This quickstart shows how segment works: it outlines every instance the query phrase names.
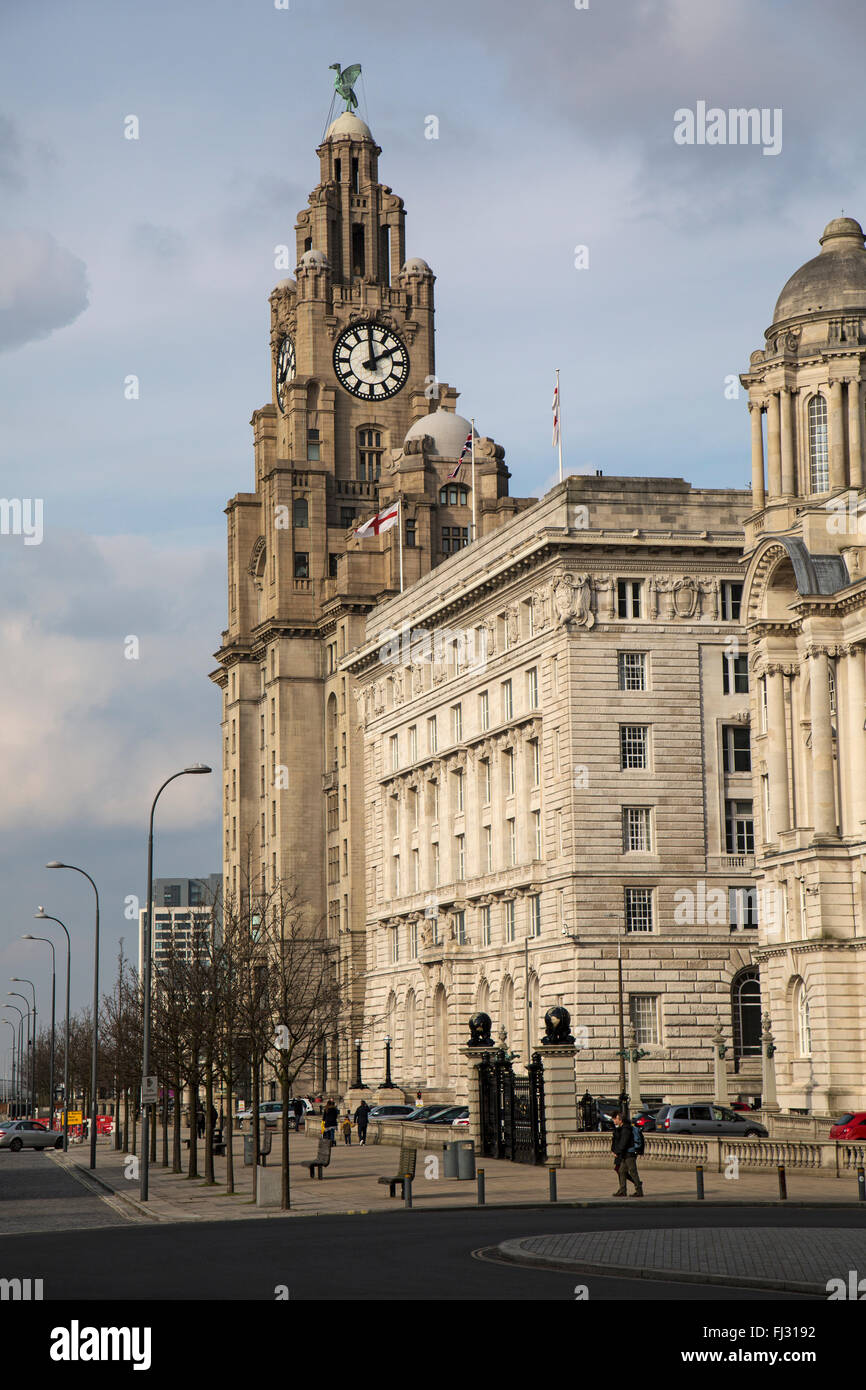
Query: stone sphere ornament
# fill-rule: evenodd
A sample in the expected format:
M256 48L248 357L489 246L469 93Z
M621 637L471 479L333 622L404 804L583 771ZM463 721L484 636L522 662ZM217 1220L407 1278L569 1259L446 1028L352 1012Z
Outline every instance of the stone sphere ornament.
M546 1012L545 1017L546 1032L541 1046L566 1045L573 1045L576 1041L570 1030L570 1015L567 1009L561 1006L555 1006Z

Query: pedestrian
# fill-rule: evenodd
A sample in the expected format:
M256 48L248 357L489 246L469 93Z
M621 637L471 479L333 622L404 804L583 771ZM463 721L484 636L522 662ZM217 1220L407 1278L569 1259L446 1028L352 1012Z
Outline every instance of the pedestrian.
M643 1189L637 1166L637 1153L643 1151L642 1136L624 1116L621 1111L615 1111L612 1117L614 1127L612 1137L611 1150L614 1155L614 1165L619 1181L619 1189L612 1195L620 1197L627 1197L627 1179L633 1183L636 1197L644 1197Z
M323 1133L324 1137L329 1138L332 1145L336 1145L336 1130L339 1119L339 1112L333 1100L329 1099L325 1108L323 1116Z
M357 1126L358 1132L359 1145L365 1145L370 1108L365 1100L362 1099L354 1114L354 1119Z
M212 1130L216 1130L218 1127L218 1122L219 1118L217 1110L215 1106L212 1103L210 1109L211 1124Z
M351 1145L352 1121L350 1114L347 1112L340 1125L344 1140L344 1144L349 1146Z
M204 1110L199 1106L196 1111L196 1124L197 1134L199 1139L203 1138L205 1133L205 1117Z
M296 1124L296 1129L300 1129L300 1122L304 1114L305 1109L303 1100L299 1097L296 1097L292 1103L292 1108L294 1113Z

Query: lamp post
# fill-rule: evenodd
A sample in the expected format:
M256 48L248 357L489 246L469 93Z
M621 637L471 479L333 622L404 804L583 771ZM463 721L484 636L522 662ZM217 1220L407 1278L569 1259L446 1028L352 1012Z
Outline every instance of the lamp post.
M16 1048L17 1038L15 1026L11 1020L3 1018L0 1023L10 1027L13 1033L13 1043L11 1053L12 1064L11 1085L11 1093L7 1098L11 1105L14 1101L15 1091L15 1078L16 1074L15 1067Z
M361 1074L361 1039L357 1038L355 1039L356 1063L356 1074L354 1084L355 1089L363 1089L363 1084Z
M149 819L146 916L144 938L143 1019L142 1060L142 1085L149 1074L150 1060L151 1011L153 885L153 830L155 809L160 796L168 785L181 776L193 774L208 774L213 770L208 766L198 762L184 768L167 778L159 788L153 800ZM140 1197L143 1202L149 1199L150 1122L153 1105L149 1102L143 1105L142 1132L142 1151L140 1169ZM194 1114L191 1118L194 1123Z
M390 1036L386 1035L385 1039L386 1059L386 1077L382 1087L388 1089L393 1088L393 1083L391 1077L391 1050L392 1040Z
M99 977L99 894L94 880L82 868L58 861L51 861L45 867L50 868L64 868L77 872L87 879L93 888L95 896L94 974L92 1032L91 1077L90 1156L90 1169L96 1168L97 1071L98 1049Z
M3 1005L4 1008L13 1009L19 1016L19 1023L12 1025L16 1032L17 1066L17 1084L15 1102L16 1119L20 1116L20 1100L22 1069L22 1052L21 1043L24 1014L17 1006Z
M22 939L27 940L41 941L49 945L52 953L51 1025L50 1057L49 1076L49 1127L53 1129L55 1060L55 996L56 974L56 958L54 944L49 938L38 937L31 934L25 934Z
M30 1107L33 1120L37 1119L36 1072L35 1062L36 1052L36 1032L37 1018L35 985L31 981L18 977L10 977L11 981L29 984L33 993L32 1022L29 1026L30 1063L29 1068L30 1092ZM26 997L17 992L10 992L13 996L22 998L29 1006L29 1002Z
M60 926L65 933L67 944L66 990L65 1013L64 1073L63 1090L63 1141L64 1152L68 1152L68 1093L69 1071L70 1015L70 983L71 943L69 933L65 925L57 918L45 913L43 907L39 906L34 916L36 920L50 920Z

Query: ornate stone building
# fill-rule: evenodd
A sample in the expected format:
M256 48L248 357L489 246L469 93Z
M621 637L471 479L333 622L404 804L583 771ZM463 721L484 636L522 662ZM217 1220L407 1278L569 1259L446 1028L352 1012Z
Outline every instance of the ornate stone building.
M760 808L757 876L766 897L778 900L778 911L761 926L759 952L763 995L776 1038L779 1101L782 1106L823 1112L862 1108L866 1094L866 705L866 526L863 466L863 370L866 357L866 252L862 227L851 218L840 217L825 227L819 255L798 269L781 292L763 350L754 352L742 383L748 387L752 426L753 510L746 524L747 573L743 608L750 641L756 796Z

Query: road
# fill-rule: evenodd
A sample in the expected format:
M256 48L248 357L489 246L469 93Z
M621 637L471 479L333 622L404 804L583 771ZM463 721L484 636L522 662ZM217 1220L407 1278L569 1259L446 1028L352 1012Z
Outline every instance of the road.
M61 1168L50 1159L47 1152L27 1150L14 1154L6 1150L0 1150L0 1237L15 1233L89 1229L133 1224L119 1209L115 1210L68 1171Z

